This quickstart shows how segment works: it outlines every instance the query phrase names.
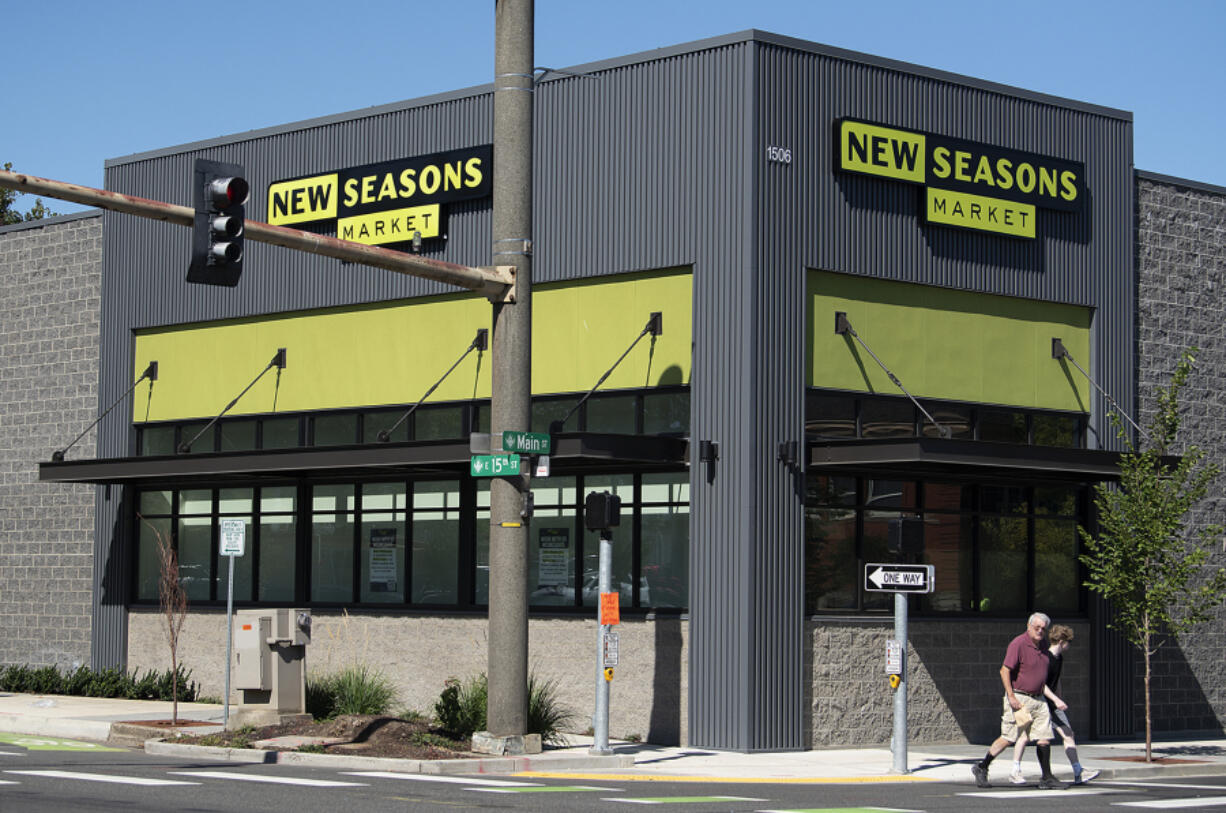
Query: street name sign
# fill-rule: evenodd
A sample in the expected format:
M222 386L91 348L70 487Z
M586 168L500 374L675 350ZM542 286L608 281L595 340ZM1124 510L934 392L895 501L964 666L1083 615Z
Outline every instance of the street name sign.
M490 455L476 455L470 458L470 472L472 477L495 477L515 475L520 474L520 457L516 454L494 454Z
M504 452L516 452L532 454L548 454L551 450L551 439L549 434L543 433L535 433L520 431L503 431L502 436L502 447Z
M864 580L864 590L877 592L932 593L934 584L934 565L888 564L870 563L865 565Z

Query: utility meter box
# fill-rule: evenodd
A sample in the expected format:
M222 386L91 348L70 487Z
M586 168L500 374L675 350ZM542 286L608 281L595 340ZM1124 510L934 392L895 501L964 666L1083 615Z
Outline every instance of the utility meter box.
M237 709L229 718L230 727L277 724L308 717L305 712L305 650L311 639L311 616L308 610L288 608L240 610L235 613L233 684L237 695Z

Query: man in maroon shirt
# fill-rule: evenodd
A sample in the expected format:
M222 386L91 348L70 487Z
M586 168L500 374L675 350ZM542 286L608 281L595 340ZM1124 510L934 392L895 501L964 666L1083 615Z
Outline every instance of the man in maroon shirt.
M1029 726L1030 738L1035 741L1042 774L1039 789L1059 789L1064 787L1052 774L1050 764L1051 723L1044 692L1050 657L1045 638L1051 620L1046 614L1036 612L1029 618L1026 631L1012 640L1008 646L1000 674L1005 694L1001 724L1001 736L994 741L983 759L971 767L978 787L989 787L988 777L989 765L996 756L1019 738L1019 728L1015 713L1024 708L1033 720L1028 724L1023 723L1022 730Z

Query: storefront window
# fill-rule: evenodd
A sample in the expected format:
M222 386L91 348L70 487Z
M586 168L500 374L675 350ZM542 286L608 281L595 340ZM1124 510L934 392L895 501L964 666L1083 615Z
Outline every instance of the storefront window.
M218 427L221 447L220 451L225 452L253 450L257 448L256 439L257 422L252 420L222 422Z
M460 532L460 495L457 481L421 482L413 484L412 567L412 603L453 605L459 601L458 560L461 545Z
M489 602L489 481L456 480L286 485L235 489L152 490L140 493L134 521L137 545L134 567L134 600L144 603L157 602L158 533L179 550L182 580L193 602L225 602L229 561L218 553L219 523L225 519L243 519L247 535L246 555L235 560L235 601L410 607L478 607ZM584 498L593 491L610 491L622 499L621 523L613 529L613 581L623 608L685 609L688 599L689 553L689 473L669 473L566 476L533 479L534 515L530 524L529 555L530 603L537 609L581 610L598 602L599 534L585 530L582 520Z
M312 494L311 560L311 602L349 603L354 601L353 574L355 511L355 487L351 485L337 486L316 486Z
M636 430L636 398L632 396L607 396L605 397L594 397L586 403L586 431L592 432L634 434Z
M690 427L690 395L688 391L662 392L648 392L643 395L643 433L649 435L660 435L664 434L677 436L688 435Z
M299 428L300 422L298 418L266 418L261 421L261 448L266 449L294 448L299 446Z
M353 414L340 413L342 414L318 415L312 419L313 435L313 445L318 446L341 445L349 445L357 442L357 417Z
M805 522L806 612L889 611L894 604L891 593L862 590L863 565L873 562L926 563L934 566L934 592L914 595L913 604L920 613L965 613L1020 614L1034 609L1067 614L1082 612L1077 530L1085 491L1075 487L1002 485L857 478L814 472L808 476ZM900 550L903 540L914 541L916 532L922 539L922 549Z

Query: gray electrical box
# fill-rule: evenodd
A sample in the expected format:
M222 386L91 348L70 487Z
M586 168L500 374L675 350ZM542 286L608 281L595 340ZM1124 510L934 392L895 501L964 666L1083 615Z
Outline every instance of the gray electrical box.
M277 724L308 716L305 712L305 650L311 639L311 616L309 610L288 608L240 610L235 613L236 626L234 636L235 661L233 665L234 688L238 695L238 708L229 718L229 726Z
M239 690L256 690L267 691L270 687L266 668L268 660L265 654L266 642L272 632L272 617L251 611L239 611L235 633L234 647L236 660L234 666L234 687Z

